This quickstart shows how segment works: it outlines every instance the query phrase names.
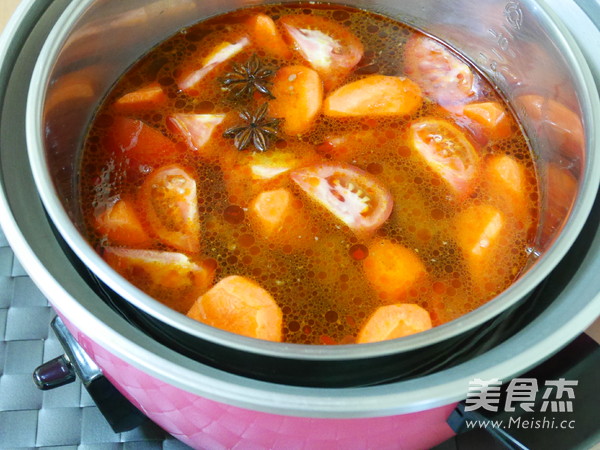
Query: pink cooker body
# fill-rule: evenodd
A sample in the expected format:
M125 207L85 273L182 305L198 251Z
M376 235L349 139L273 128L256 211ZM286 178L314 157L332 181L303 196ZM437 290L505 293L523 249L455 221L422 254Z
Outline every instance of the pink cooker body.
M57 310L58 314L79 344L102 370L105 376L124 396L150 419L176 438L196 449L283 449L287 450L298 449L324 450L341 449L348 450L381 449L424 449L433 447L454 436L454 433L445 421L457 404L452 404L414 413L381 417L336 419L296 417L253 411L204 398L171 385L142 371L108 351L89 337Z

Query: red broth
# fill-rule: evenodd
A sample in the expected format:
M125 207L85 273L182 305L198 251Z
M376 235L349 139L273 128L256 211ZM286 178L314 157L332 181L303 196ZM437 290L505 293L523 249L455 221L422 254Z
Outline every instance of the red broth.
M443 44L387 17L365 11L328 5L301 4L261 6L225 14L185 29L148 53L118 81L94 117L85 144L81 173L81 201L89 241L116 271L164 304L215 327L262 339L307 344L341 344L384 340L419 332L452 320L475 309L506 289L524 271L538 218L538 188L534 161L525 136L504 100L476 70Z

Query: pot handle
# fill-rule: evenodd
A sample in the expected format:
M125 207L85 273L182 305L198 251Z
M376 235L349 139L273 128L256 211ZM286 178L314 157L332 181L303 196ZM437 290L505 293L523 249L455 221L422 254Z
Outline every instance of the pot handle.
M44 390L50 390L73 382L76 378L76 373L71 363L65 354L58 357L41 365L34 370L33 375L34 382L39 389Z
M60 317L55 317L51 324L52 328L64 350L65 354L43 364L34 370L33 375L34 382L38 388L44 390L53 389L72 382L78 377L115 433L125 432L136 428L148 419L111 384L93 360L85 352L66 327Z

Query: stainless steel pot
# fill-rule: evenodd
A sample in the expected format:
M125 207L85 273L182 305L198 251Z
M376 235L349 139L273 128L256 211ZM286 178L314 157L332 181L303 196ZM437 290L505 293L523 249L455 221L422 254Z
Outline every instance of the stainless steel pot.
M579 98L586 132L586 158L575 172L590 182L581 188L579 196L587 199L574 208L562 235L546 254L562 261L549 277L546 301L526 323L483 352L457 365L409 380L362 388L305 388L258 381L213 368L173 351L133 326L107 305L83 278L66 255L37 195L48 196L59 188L49 185L50 192L36 190L25 148L25 99L29 83L33 81L33 93L43 91L48 87L39 75L54 65L46 58L48 49L59 49L63 44L56 38L82 3L72 4L65 0L48 1L24 0L0 41L0 200L1 224L13 249L27 271L68 324L71 332L104 371L105 375L133 400L136 405L163 427L192 445L207 447L205 436L216 436L208 426L192 436L186 416L197 420L198 425L222 422L233 417L234 423L264 423L267 417L280 439L295 424L302 442L322 443L327 429L354 438L353 446L360 447L360 442L378 442L378 447L393 446L416 430L426 437L433 432L429 422L423 428L409 413L446 405L466 397L469 380L498 378L506 380L524 371L556 351L586 328L600 313L599 283L600 259L599 204L570 253L562 257L578 232L597 186L597 166L589 166L597 151L598 97L582 54L558 17L570 24L589 62L600 75L600 67L594 57L600 42L598 31L572 2L555 1L542 3L524 2L497 3L496 21L503 17L540 17L541 26L550 34L535 35L528 29L528 36L546 36L541 42L566 53L557 63L576 64L573 86L587 86ZM30 120L41 126L43 97L33 96ZM29 139L43 150L46 139L40 135L41 127L29 129ZM62 127L55 121L51 130L83 132L69 122ZM70 71L99 59L95 56L70 64ZM31 76L38 54L44 54L38 73ZM117 7L141 6L141 2L112 2ZM486 28L479 17L473 21L484 37ZM64 12L64 17L51 37L47 33ZM569 166L569 157L557 155L556 162ZM171 415L156 410L161 400ZM534 285L549 267L540 271L531 281ZM174 407L172 394L178 394L181 401ZM539 127L542 131L553 125L547 120ZM151 8L158 2L147 2L148 11L161 12ZM46 160L41 151L34 165ZM54 200L62 215L66 214L62 205ZM531 288L521 285L517 291L526 292ZM383 439L369 441L373 433ZM443 421L445 408L437 417ZM293 445L295 440L279 441ZM330 418L355 418L334 421ZM98 7L112 3L104 0ZM479 2L474 11L482 9Z
M530 137L538 161L543 195L540 233L532 252L532 266L511 288L476 311L435 329L399 340L359 346L317 347L273 343L245 338L200 324L160 304L117 275L85 241L80 233L76 181L82 137L98 103L120 75L147 50L182 27L224 11L258 3L237 1L139 0L126 2L85 0L69 6L50 35L38 59L28 97L27 135L32 171L45 208L61 236L87 268L123 300L122 309L138 316L148 331L205 362L244 375L286 383L354 385L386 381L406 368L398 367L398 354L412 367L420 367L420 349L436 348L438 353L450 353L482 331L496 327L530 292L547 276L569 249L584 224L598 188L600 161L595 127L600 111L596 86L582 53L552 12L542 2L490 1L482 3L466 0L446 5L433 1L356 1L348 3L396 17L452 44L489 76L515 108ZM350 363L356 378L335 377ZM296 374L307 369L316 376L294 381ZM377 376L368 376L374 360L382 370ZM422 371L437 370L444 361L436 361Z

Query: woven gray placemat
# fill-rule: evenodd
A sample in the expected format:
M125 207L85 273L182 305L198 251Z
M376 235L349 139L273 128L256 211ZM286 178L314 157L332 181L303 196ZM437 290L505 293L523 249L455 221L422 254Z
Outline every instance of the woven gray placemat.
M10 248L4 235L0 229L0 449L27 449L31 448L87 450L98 449L189 449L150 421L129 432L114 433L79 380L54 390L41 391L36 388L32 379L32 371L41 364L63 354L62 348L50 327L50 323L55 314L46 299L29 278Z

